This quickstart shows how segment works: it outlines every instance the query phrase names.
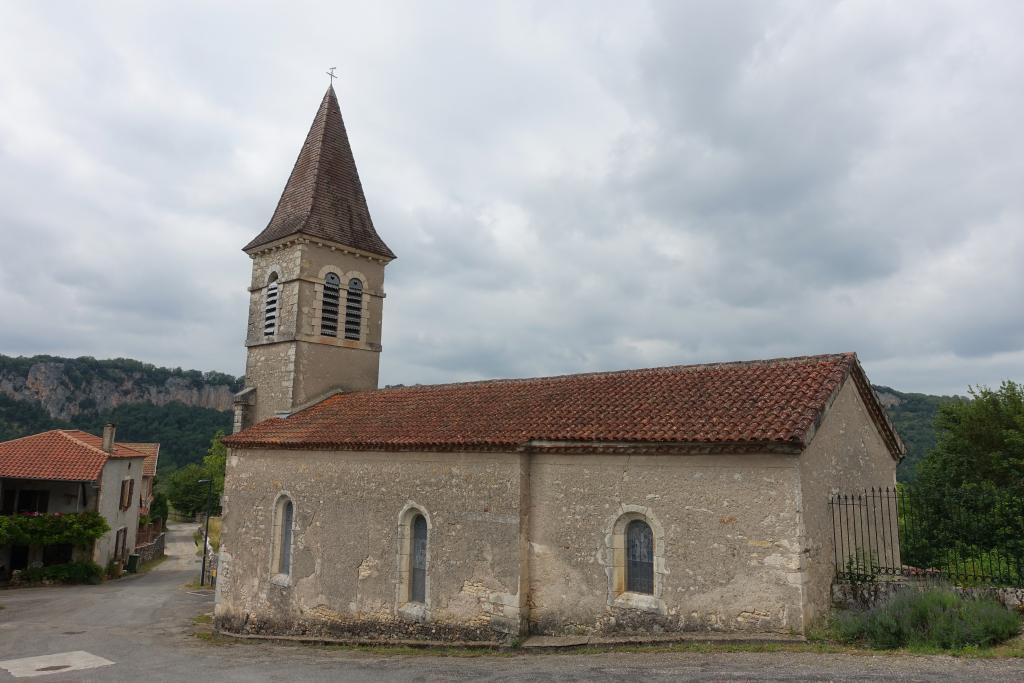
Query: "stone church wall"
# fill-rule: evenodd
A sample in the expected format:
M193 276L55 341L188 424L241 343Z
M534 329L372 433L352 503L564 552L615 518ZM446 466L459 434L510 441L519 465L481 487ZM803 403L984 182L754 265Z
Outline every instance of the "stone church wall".
M853 380L848 378L800 460L804 543L806 550L805 622L808 626L828 611L831 601L831 587L835 570L833 523L828 501L831 494L861 491L868 487L895 487L897 461L893 458L870 416Z
M239 450L229 457L225 496L224 542L216 612L218 626L231 631L359 638L447 640L496 640L527 631L544 634L601 634L687 631L802 632L828 607L833 568L828 494L834 490L893 485L896 467L852 382L842 388L804 454L649 455L474 453L402 453ZM623 520L646 519L653 530L655 584L652 596L622 591ZM402 596L409 556L403 538L413 509L422 510L430 526L426 604L408 604ZM283 493L295 503L293 570L286 582L272 572L275 504Z
M694 630L784 632L801 627L801 585L798 460L796 455L538 455L530 465L530 631L547 635L690 631ZM622 567L615 567L616 520L623 516L644 517L653 528L655 548L655 588L653 596L621 592Z
M520 466L518 457L508 454L449 454L259 451L247 451L229 456L225 492L225 510L216 617L219 628L237 632L316 635L349 638L417 638L429 640L495 640L519 631L520 577ZM425 605L400 604L400 575L408 556L402 556L401 529L413 507L423 511L429 524L427 598ZM292 575L285 582L271 572L275 503L283 492L295 503Z

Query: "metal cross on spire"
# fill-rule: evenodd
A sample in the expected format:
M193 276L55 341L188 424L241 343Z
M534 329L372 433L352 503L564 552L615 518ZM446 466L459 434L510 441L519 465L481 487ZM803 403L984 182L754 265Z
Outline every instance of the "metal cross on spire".
M334 73L337 67L332 67L326 72L329 77L330 77L331 81L330 82L333 87L333 80L339 77Z

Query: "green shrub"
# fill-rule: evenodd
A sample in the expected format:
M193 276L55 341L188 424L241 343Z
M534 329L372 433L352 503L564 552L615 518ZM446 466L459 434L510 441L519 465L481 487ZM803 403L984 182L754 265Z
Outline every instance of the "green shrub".
M18 571L15 583L33 584L46 583L80 584L84 583L97 584L102 581L103 569L93 561L80 561L42 567L33 567Z
M924 592L906 591L897 594L884 604L870 610L840 612L832 623L833 634L839 641L866 643L876 649L893 649L901 647L925 647L956 650L969 646L989 646L1008 639L1018 634L1021 626L1020 617L1008 610L992 598L967 598L945 589L932 589Z
M150 505L150 515L151 519L160 519L166 523L168 515L168 502L167 497L164 493L158 492L154 494L152 503Z
M46 545L67 543L81 547L87 547L94 541L110 530L108 523L99 513L92 511L77 513L24 513L16 515L0 516L0 545Z

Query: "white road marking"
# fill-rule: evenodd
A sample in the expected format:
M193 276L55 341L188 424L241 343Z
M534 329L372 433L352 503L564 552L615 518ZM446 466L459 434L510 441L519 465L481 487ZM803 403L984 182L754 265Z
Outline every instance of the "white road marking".
M114 662L84 651L69 652L0 661L0 668L7 669L13 677L30 677L81 670L113 665Z

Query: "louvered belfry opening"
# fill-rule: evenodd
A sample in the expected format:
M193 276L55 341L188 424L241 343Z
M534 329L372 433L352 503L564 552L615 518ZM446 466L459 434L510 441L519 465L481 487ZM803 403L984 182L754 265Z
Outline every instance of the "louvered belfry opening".
M410 565L410 601L425 604L426 582L427 546L427 524L423 515L416 515L412 522Z
M359 340L361 336L362 304L363 283L358 279L354 278L349 281L347 292L345 320L345 339L352 340Z
M334 273L328 273L325 279L323 291L321 317L321 335L335 337L338 333L340 298L340 277Z
M642 520L633 520L628 524L626 535L627 556L626 579L626 591L648 594L654 594L654 578L653 567L654 549L653 534L650 526Z
M275 334L278 314L278 298L279 288L276 275L272 275L271 279L266 288L265 304L264 309L264 336L271 336Z

